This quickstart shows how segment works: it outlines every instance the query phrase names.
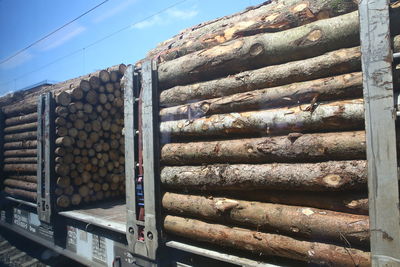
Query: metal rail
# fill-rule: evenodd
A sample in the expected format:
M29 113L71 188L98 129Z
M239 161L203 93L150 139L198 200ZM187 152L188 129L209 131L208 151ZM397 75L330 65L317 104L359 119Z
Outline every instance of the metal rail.
M389 17L389 0L361 0L359 4L360 30L365 110L366 140L367 148L368 172L369 208L371 239L370 237L371 247L372 266L400 266L400 224L398 176L399 178L396 145L396 132L395 128L396 112L394 105L393 80L392 73L392 62L393 56L391 48Z

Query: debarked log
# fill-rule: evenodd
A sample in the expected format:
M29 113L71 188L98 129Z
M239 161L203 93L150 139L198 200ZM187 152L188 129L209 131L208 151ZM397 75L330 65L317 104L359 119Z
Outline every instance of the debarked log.
M11 126L4 128L4 133L9 133L22 132L36 130L37 128L37 122L32 122L30 123L22 124Z
M4 135L4 139L6 142L15 141L19 141L32 140L37 139L37 133L36 131L32 131L30 132L16 133L12 134L8 134Z
M163 224L166 232L198 241L201 241L223 246L252 252L263 255L272 255L329 266L370 266L370 253L360 250L328 244L315 242L309 242L281 235L266 233L239 228L208 223L198 220L190 219L168 215L165 218Z
M11 157L9 158L4 158L4 162L7 163L36 163L37 161L37 157Z
M158 74L160 86L165 89L174 86L212 79L236 73L247 70L313 57L337 49L356 46L359 44L359 27L358 12L356 11L351 13L328 19L314 22L309 24L285 31L274 33L265 33L252 36L239 38L214 47L186 55L177 59L160 64Z
M303 105L285 108L237 113L221 114L213 115L209 117L190 120L167 121L160 124L160 130L165 143L171 138L180 137L221 137L233 135L266 134L281 134L295 132L299 132L303 133L310 132L336 130L359 130L364 128L364 108L362 99L356 99L354 100L349 100L317 104L313 104Z
M162 198L162 206L167 212L183 216L195 217L201 219L225 223L240 225L270 232L284 233L290 235L304 237L308 239L332 241L347 245L344 240L346 240L352 245L367 245L369 241L369 217L364 215L358 215L332 211L306 207L246 201L234 199L209 196L187 195L166 192Z
M26 190L32 191L36 191L37 189L37 185L36 183L26 182L18 180L10 179L5 179L4 181L4 185L13 187Z
M35 192L28 191L21 189L6 187L5 186L4 190L6 193L14 197L20 198L20 197L35 201L36 201L37 197L37 193Z
M8 150L4 151L4 156L7 157L29 157L36 156L37 154L37 150L35 149L23 149L19 150Z
M242 12L201 24L185 30L172 38L162 43L149 53L151 57L158 56L161 62L168 61L202 49L209 48L242 36L246 36L264 32L275 32L297 27L318 20L325 19L336 16L356 10L358 6L352 1L348 0L342 1L338 5L336 1L328 0L323 1L317 0L304 1L298 0L290 0L283 3L279 1L266 2L256 7L251 7Z
M281 191L275 190L271 191L265 190L255 190L251 191L234 191L218 192L218 196L229 196L233 198L237 198L252 201L257 201L298 206L304 206L343 212L357 214L368 215L369 211L368 196L366 192L362 193L356 192L344 192L340 193L336 192L318 192L296 191Z
M317 163L298 163L286 164L282 163L270 164L218 164L203 166L171 166L163 167L161 171L161 181L163 185L168 188L181 189L196 191L240 190L245 191L265 189L284 190L317 191L365 190L367 180L366 161L358 160L352 161L332 161Z
M164 107L175 106L205 99L215 98L245 92L262 88L274 87L292 83L310 80L337 75L353 72L361 70L361 55L359 47L350 48L337 50L315 57L303 60L295 61L279 65L269 66L254 70L243 72L218 79L186 85L173 87L167 90L162 91L160 95L160 105Z
M37 168L37 164L4 164L4 169L2 169L6 172L18 172L22 173L29 172L36 172Z
M13 117L12 117L5 119L5 124L6 126L10 126L22 124L27 123L36 122L38 118L36 113L37 112L26 115Z
M21 149L36 148L37 146L37 140L22 140L24 141L12 142L4 143L4 149L6 150L17 149Z
M306 134L292 133L288 135L268 137L227 140L203 142L171 143L163 145L161 152L161 162L165 165L193 165L209 163L258 163L281 162L307 162L331 160L343 160L366 159L365 135L365 131L354 131L350 132L340 132L326 133Z
M283 106L290 106L303 103L314 103L324 101L345 99L362 97L362 72L356 72L342 75L286 85L278 87L270 88L235 94L223 97L210 99L183 105L166 108L160 110L160 120L193 119L219 113L239 112L243 111L252 110L268 109Z

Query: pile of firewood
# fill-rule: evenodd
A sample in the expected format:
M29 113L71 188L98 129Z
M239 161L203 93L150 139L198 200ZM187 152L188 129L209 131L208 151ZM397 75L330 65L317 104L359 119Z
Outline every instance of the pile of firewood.
M55 96L56 104L56 138L55 160L56 164L55 168L57 188L55 190L57 207L62 208L120 196L125 193L125 180L124 139L122 131L124 125L123 106L123 92L120 85L120 80L125 70L125 65L120 65L91 74L86 77L82 78L67 90L62 91Z
M4 124L3 135L3 165L4 178L3 183L5 192L15 198L21 198L32 202L36 202L37 192L37 181L36 177L37 167L37 117L36 106L26 106L13 105L3 107L2 110L5 116L3 123Z
M161 154L161 182L165 192L162 201L165 214L164 227L167 233L191 239L266 255L335 266L370 266L366 158L359 25L356 1L318 1L278 0L189 29L160 45L150 53L150 57L159 56L160 110L162 147ZM392 25L398 25L400 18L397 8L393 8ZM398 35L400 29L392 29Z

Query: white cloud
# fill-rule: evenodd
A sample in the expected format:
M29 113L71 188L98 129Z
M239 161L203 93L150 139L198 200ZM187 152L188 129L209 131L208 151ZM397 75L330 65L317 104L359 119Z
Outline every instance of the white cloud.
M0 68L3 69L12 69L27 62L34 57L33 56L33 55L27 51L23 51L14 57L5 62L1 64L0 63Z
M129 6L138 1L136 0L123 0L121 3L113 8L109 9L100 15L94 18L93 21L95 23L99 23L109 18L114 16L119 13L125 9Z
M66 28L62 29L53 35L42 41L38 48L43 51L50 50L62 45L72 39L86 30L86 27L78 25L75 25L71 26L67 26Z
M165 14L161 15L161 14L153 16L153 17L141 22L132 25L132 28L138 29L142 29L147 28L154 26L164 25L171 22L181 20L185 20L190 19L198 15L198 11L193 6L191 9L187 10L180 9L176 8L170 9L165 12Z

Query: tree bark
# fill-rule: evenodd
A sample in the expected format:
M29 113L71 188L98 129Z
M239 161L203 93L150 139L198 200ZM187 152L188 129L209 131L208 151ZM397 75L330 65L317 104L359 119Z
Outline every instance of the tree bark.
M254 8L246 9L246 11L238 13L209 22L206 22L194 27L185 30L176 36L162 43L148 54L151 57L159 56L161 62L168 61L202 49L209 48L242 36L252 35L257 33L268 32L275 32L297 27L317 20L324 19L357 10L357 5L352 1L347 0L339 3L331 0L323 1L317 1L313 0L309 1L290 0L284 2L276 1L258 6Z
M37 176L31 175L9 175L11 176L7 176L7 178L17 180L29 182L37 183Z
M318 209L308 207L294 206L256 202L252 202L227 198L177 194L166 192L162 198L162 206L169 214L172 213L181 216L186 216L223 223L235 224L267 231L302 237L309 239L323 241L344 242L343 238L350 242L351 247L359 245L367 245L369 241L369 217L364 215L357 215Z
M189 120L168 121L160 123L160 131L163 138L163 142L168 142L172 139L178 137L215 137L219 138L229 136L246 135L269 134L275 135L296 132L306 133L307 132L349 130L358 130L364 128L364 108L362 99L349 100L325 103L318 105L306 105L266 110L237 113L219 114L204 118Z
M36 172L37 170L37 165L35 164L4 164L4 166L3 171L8 172L26 173L27 172Z
M366 161L329 161L320 163L268 164L257 165L247 164L237 164L233 165L223 164L219 164L203 166L183 166L163 167L161 171L161 182L165 187L192 190L210 191L225 190L238 190L245 191L266 189L285 190L314 191L333 191L356 190L365 190L367 180Z
M158 73L160 87L165 89L174 86L212 79L232 74L251 69L255 69L265 66L278 64L317 56L330 51L342 48L356 46L359 44L359 29L358 12L354 12L329 19L318 21L283 32L271 33L265 33L252 36L239 38L218 46L192 53L174 60L160 64Z
M36 148L37 146L37 141L35 140L28 140L24 141L12 142L4 143L4 148L5 150L16 149L23 149Z
M276 107L282 107L305 103L363 97L362 84L362 72L357 72L343 75L298 83L294 83L278 87L262 89L223 97L205 100L189 104L166 108L160 110L160 120L194 119L219 113L238 112L252 110L268 109Z
M20 198L25 198L33 201L36 202L37 198L37 193L20 189L15 188L5 187L4 190L6 193L13 197Z
M232 248L248 251L262 255L273 255L287 258L329 266L370 266L370 254L363 251L329 244L303 241L289 237L275 234L262 233L241 228L233 228L217 224L208 223L197 220L189 219L169 215L165 217L163 224L166 232L198 241L201 241Z
M38 122L37 121L38 116L36 112L34 113L33 113L26 115L14 117L12 117L5 119L5 124L6 126L10 126L22 124L34 122Z
M16 133L12 134L8 134L4 135L4 140L5 142L16 141L20 141L33 140L37 139L37 133L36 131L32 131L30 132Z
M16 158L11 157L9 158L4 158L4 163L37 163L37 157L14 157Z
M35 149L25 149L21 150L10 150L4 151L3 155L6 157L25 157L36 156L37 154L37 150Z
M364 130L354 132L341 132L310 134L304 134L294 133L284 136L280 136L246 139L227 140L204 142L174 143L165 144L161 150L161 163L165 165L201 165L207 163L261 163L284 162L312 162L330 160L343 160L366 159L365 136Z
M35 183L26 182L18 180L10 179L5 179L4 181L4 185L13 187L25 190L34 191L38 190L37 189L37 184Z
M367 193L362 193L352 192L348 193L328 192L316 192L280 191L252 190L254 191L236 191L218 192L218 196L231 196L229 197L253 201L257 201L290 205L297 206L304 206L330 210L355 214L368 215L369 211L368 201L368 197Z

